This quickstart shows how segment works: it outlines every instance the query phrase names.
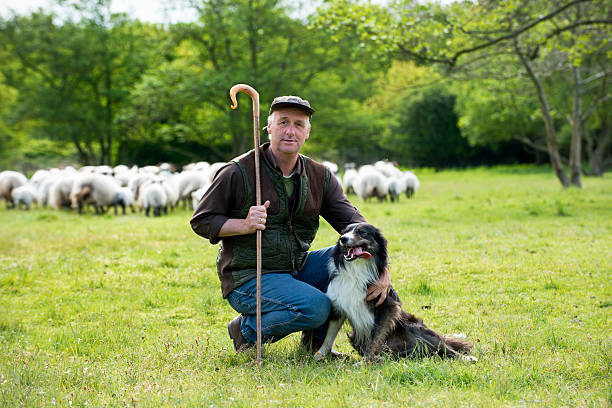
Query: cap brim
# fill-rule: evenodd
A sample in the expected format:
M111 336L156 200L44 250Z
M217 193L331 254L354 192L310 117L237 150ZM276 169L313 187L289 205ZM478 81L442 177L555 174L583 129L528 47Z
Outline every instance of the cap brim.
M314 109L313 109L309 107L298 103L288 102L279 102L277 103L272 105L270 109L270 113L271 113L278 109L283 108L291 107L300 109L306 112L311 116L314 112Z

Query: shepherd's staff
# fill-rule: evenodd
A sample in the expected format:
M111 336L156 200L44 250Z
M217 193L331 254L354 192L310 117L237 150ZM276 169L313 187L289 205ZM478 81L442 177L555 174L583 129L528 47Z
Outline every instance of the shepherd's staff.
M230 97L232 101L232 110L238 107L236 96L237 92L243 92L251 96L253 105L254 150L255 160L256 206L261 206L261 189L260 166L260 157L259 114L259 95L257 91L249 85L243 84L236 84L230 90ZM261 351L262 339L261 316L261 286L262 264L262 230L256 230L256 252L257 256L256 271L256 315L257 337L257 364L261 367Z

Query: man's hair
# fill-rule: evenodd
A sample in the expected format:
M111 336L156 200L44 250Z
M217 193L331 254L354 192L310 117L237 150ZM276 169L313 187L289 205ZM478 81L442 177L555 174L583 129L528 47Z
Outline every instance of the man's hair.
M268 116L267 121L268 126L274 122L275 115L276 111L274 111ZM306 125L308 126L312 125L310 123L310 119L309 116L306 120Z

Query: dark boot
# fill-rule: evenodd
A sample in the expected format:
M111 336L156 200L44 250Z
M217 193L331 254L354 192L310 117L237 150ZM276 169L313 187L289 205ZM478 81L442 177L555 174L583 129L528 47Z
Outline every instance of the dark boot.
M247 350L253 347L242 334L241 329L242 315L239 315L231 321L228 325L228 329L229 337L232 339L235 350L239 352Z

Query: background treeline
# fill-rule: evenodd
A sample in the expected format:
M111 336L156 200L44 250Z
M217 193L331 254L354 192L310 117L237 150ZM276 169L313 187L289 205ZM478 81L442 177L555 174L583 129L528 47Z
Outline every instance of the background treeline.
M223 161L252 148L250 102L245 97L238 112L229 109L228 88L237 83L249 83L261 93L262 128L271 99L280 94L298 94L310 100L316 111L306 153L323 160L364 163L387 157L404 166L447 167L519 162L552 163L563 185L567 185L554 161L600 176L611 163L611 93L610 0L454 2L446 5L399 1L379 6L350 1L326 1L309 16L299 12L299 1L205 0L191 2L197 22L164 25L141 22L123 14L110 13L110 1L60 1L61 12L38 11L28 15L12 15L0 19L0 167L26 170L65 163L84 164L145 164L167 161L179 164L200 160Z

